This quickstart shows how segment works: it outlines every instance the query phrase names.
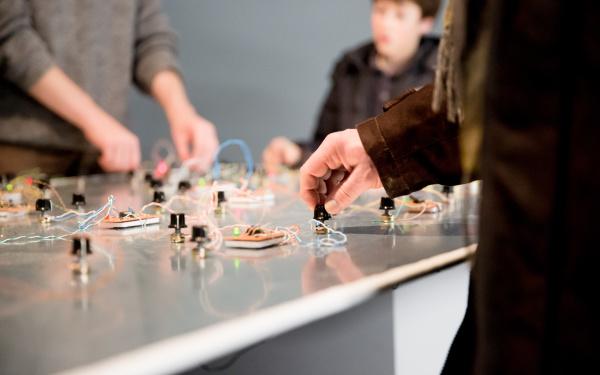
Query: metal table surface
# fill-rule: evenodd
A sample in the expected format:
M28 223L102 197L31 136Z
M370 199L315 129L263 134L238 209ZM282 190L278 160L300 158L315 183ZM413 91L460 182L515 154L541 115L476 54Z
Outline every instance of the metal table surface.
M441 213L424 215L394 226L377 223L380 212L375 208L348 209L327 223L348 236L345 246L332 248L292 244L259 251L212 253L203 261L192 257L192 243L172 244L166 215L159 226L135 231L87 229L94 254L88 257L92 271L87 279L71 273L71 240L34 241L24 240L0 244L0 374L91 373L165 373L183 370L229 353L263 339L350 308L370 298L381 289L462 261L472 253L476 241L478 184L455 187L454 199ZM275 204L265 207L230 207L217 219L219 226L262 223L272 226L300 225L300 239L309 242L316 240L309 223L312 213L297 196L277 190ZM132 207L138 209L150 200L149 191L141 184L133 184L122 178L92 176L87 178L85 192L89 207L102 207L111 193L116 198L115 205L120 211ZM23 235L60 235L77 230L76 218L44 226L30 215L20 220L0 222L0 240ZM66 199L76 190L76 180L64 179L57 190ZM366 192L356 203L364 205L380 198L384 191ZM188 213L193 209L190 205L179 202L172 208ZM465 196L473 203L465 213ZM293 191L295 182L293 175L288 182Z

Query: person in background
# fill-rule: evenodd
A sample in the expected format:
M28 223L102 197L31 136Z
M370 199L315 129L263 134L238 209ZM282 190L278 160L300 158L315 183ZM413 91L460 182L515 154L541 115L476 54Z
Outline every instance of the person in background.
M440 5L440 0L373 0L371 15L372 41L344 54L336 64L332 76L332 85L320 113L317 127L312 142L302 143L295 143L284 137L275 137L263 152L263 163L268 166L286 165L293 168L307 159L309 154L314 151L327 135L334 132L355 127L357 123L381 113L383 105L389 100L410 88L419 87L434 81L438 47L438 38L424 36L432 30L437 12Z
M432 183L454 184L479 178L483 180L478 246L471 275L468 307L445 364L444 374L581 374L595 371L600 345L600 307L597 296L600 285L596 272L600 259L597 230L600 202L596 197L600 179L598 164L600 157L600 103L599 5L597 1L540 0L450 0L440 49L439 72L435 85L408 91L389 104L386 113L357 125L357 129L330 134L300 170L301 194L310 209L322 203L331 214L337 214L367 189L383 186L390 197L404 195Z
M113 0L105 1L83 0L0 0L0 174L38 167L48 174L74 175L101 172L119 172L135 170L140 164L141 155L139 140L127 127L129 90L132 82L142 91L152 96L164 109L179 156L183 160L198 156L210 163L219 144L214 125L197 114L185 91L176 54L176 39L157 0Z

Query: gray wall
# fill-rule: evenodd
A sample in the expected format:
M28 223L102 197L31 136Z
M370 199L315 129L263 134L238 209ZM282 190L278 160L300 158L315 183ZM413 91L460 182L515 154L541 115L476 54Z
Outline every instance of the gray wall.
M163 0L163 6L180 38L180 57L189 96L199 113L217 125L220 142L234 137L242 139L248 143L258 161L262 150L273 136L284 135L294 140L308 139L312 133L318 110L328 88L330 71L333 63L343 51L369 39L370 35L369 19L371 0L271 0L249 1L199 0ZM159 106L132 90L131 112L134 131L140 136L145 160L149 159L150 149L158 137L170 138L167 122ZM234 149L223 154L226 159L241 161L241 152Z

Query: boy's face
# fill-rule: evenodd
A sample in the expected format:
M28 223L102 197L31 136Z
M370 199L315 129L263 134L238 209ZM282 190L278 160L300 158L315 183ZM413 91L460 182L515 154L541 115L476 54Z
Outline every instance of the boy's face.
M378 53L384 56L392 58L406 57L406 53L414 53L422 36L428 33L433 26L434 20L432 17L423 18L421 8L415 3L409 0L398 3L392 0L375 0L373 4L371 16L371 24L374 41Z

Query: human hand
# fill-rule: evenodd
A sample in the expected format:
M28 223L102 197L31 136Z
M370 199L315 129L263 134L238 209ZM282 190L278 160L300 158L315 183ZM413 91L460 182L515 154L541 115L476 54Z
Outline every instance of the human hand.
M300 196L312 210L319 204L324 204L327 211L332 214L337 214L352 203L360 194L369 189L382 187L378 172L363 146L357 131L353 129L334 133L327 136L318 149L300 169Z
M302 148L285 137L275 137L263 151L263 163L269 167L275 167L284 164L289 167L291 167L300 161L302 154Z
M93 124L82 128L84 135L89 142L101 151L101 155L98 160L98 163L103 170L107 172L127 172L135 169L139 167L141 159L141 155L139 139L130 131L111 117L107 115L100 115L93 120Z
M206 171L212 164L219 145L217 134L215 127L211 122L198 115L192 108L190 110L177 113L169 116L172 137L178 153L179 158L183 161L193 158L198 158L200 162L192 164L202 171Z

